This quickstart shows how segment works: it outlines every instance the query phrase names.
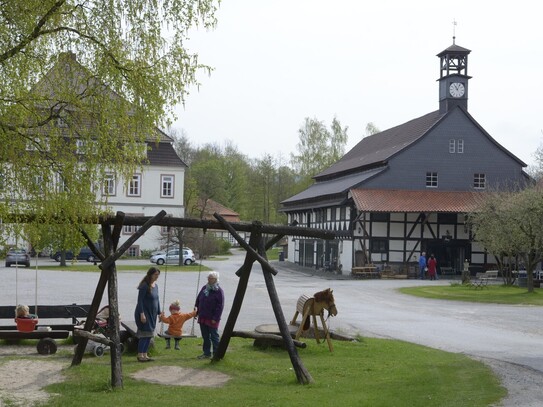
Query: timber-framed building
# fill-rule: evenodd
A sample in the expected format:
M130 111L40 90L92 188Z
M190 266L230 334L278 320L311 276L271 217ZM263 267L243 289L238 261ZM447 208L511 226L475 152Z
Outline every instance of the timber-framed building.
M337 162L314 177L315 183L302 192L283 201L282 209L288 216L288 222L297 221L299 225L335 230L338 238L333 241L297 238L290 239L287 260L309 267L340 269L347 273L354 267L372 264L382 267L386 266L404 272L416 263L421 252L433 253L438 260L439 272L460 273L466 260L475 270L495 261L473 240L466 222L467 214L475 209L478 194L491 190L522 186L531 179L524 170L526 164L502 146L469 114L467 109L469 92L468 57L471 51L456 44L452 45L438 54L440 70L438 82L439 94L439 109L395 127L364 138Z

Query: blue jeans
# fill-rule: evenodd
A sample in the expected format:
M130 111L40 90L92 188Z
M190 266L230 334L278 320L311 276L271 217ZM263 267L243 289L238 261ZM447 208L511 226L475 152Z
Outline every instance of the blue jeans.
M147 353L148 350L150 346L151 340L153 338L149 337L138 338L138 353Z
M203 353L207 356L211 356L211 344L213 347L213 353L214 355L217 351L219 343L219 336L217 328L213 328L209 326L204 324L200 324L200 327L203 340Z
M425 279L425 275L426 273L424 269L426 268L424 267L420 267L420 279Z

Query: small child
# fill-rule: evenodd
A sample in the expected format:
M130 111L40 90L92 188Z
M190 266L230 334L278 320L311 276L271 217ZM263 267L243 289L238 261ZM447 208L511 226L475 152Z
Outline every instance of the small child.
M165 323L169 325L168 329L164 333L169 336L169 337L166 337L166 349L170 349L170 337L172 337L174 337L175 343L175 349L180 350L179 346L179 342L181 338L182 334L182 328L184 323L191 318L195 317L197 313L196 307L192 312L188 313L180 313L180 301L176 300L171 304L169 308L171 315L166 318L163 312L160 315L160 321Z
M32 319L36 317L32 315L29 312L29 308L27 305L19 304L16 308L16 318L25 319Z

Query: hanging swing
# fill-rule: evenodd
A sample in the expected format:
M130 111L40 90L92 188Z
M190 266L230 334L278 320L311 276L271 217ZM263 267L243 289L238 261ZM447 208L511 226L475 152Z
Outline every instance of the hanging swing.
M192 324L190 334L183 333L180 337L172 336L164 333L164 323L165 322L161 321L160 331L158 335L159 337L175 339L190 338L196 338L196 335L194 331L196 316L192 320ZM164 285L162 302L163 306L166 304L166 297L167 275L168 267L167 254L165 260L164 277ZM196 298L199 291L201 272L202 266L202 259L200 255L199 267L198 274L198 278L196 286ZM202 236L202 240L200 250L200 254L202 253L206 231L204 228ZM170 241L170 227L168 227L167 234L167 248L169 247ZM184 264L183 252L182 248L180 255Z
M38 322L38 308L37 303L38 271L37 258L36 256L35 279L35 297L34 314L27 313L27 306L20 305L18 301L18 266L17 262L15 263L16 269L16 299L15 320L18 331L23 332L30 332L34 331Z

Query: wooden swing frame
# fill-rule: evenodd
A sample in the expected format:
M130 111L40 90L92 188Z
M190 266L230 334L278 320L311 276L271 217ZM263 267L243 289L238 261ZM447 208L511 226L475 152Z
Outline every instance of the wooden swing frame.
M171 217L163 210L153 217L127 215L120 211L114 215L105 215L96 220L86 219L84 223L97 223L101 225L104 252L100 251L86 232L80 229L90 249L102 263L98 265L101 272L83 330L74 330L74 335L80 336L72 361L72 366L81 365L88 339L102 343L103 338L90 334L107 285L110 314L111 333L107 343L111 350L111 384L113 388L123 387L123 381L121 357L121 346L116 261L152 226L195 228L205 230L227 230L246 251L245 262L236 273L239 278L239 282L230 312L222 334L217 352L213 357L213 361L218 361L224 358L242 305L253 263L257 261L262 266L264 278L275 316L299 384L307 384L314 381L303 364L298 354L282 310L273 279L277 272L267 261L266 251L286 236L293 236L326 239L334 239L337 235L332 231L305 227L273 225L265 225L258 221L250 223L243 222L229 223L217 213L213 214L216 220L203 220ZM125 241L122 245L118 246L123 226L139 226L138 230ZM248 244L237 232L250 232L250 239ZM28 215L26 221L35 220L34 216ZM276 235L267 241L265 235ZM18 222L26 222L19 215Z

